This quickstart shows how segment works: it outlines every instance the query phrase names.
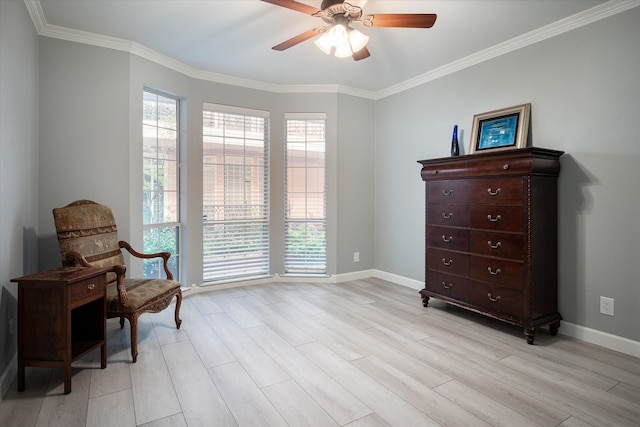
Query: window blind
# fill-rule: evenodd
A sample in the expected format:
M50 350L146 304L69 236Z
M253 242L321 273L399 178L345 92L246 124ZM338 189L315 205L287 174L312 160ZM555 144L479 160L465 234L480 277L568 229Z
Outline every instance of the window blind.
M268 112L205 103L203 110L203 278L205 282L211 282L265 275L269 273L269 152L268 148L269 126Z
M286 141L285 158L285 244L284 271L288 274L326 274L326 179L325 175L326 115L322 113L292 114L285 114Z

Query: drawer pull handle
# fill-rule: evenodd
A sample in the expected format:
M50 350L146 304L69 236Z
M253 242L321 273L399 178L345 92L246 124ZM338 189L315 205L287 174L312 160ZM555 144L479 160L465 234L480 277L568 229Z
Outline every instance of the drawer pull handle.
M448 237L444 235L442 235L442 240L447 243L448 243L452 241L452 236L448 236Z
M497 268L494 272L491 267L488 267L488 270L489 274L494 275L494 276L499 274L501 273L501 269Z
M448 289L452 288L453 284L451 283L450 283L447 285L443 280L442 284L445 289Z
M488 293L488 297L492 302L496 302L500 301L501 297L500 296L492 297L492 294L490 293Z
M447 213L443 212L442 215L444 219L451 219L453 215L453 213L451 212Z
M95 288L95 284L91 283L92 284L88 284L87 288L89 289L87 290L94 290Z
M504 165L503 166L503 170L508 170L510 166L508 165L510 164L506 164Z
M453 191L454 190L451 189L447 190L442 190L442 192L444 196L448 196L452 195Z
M501 242L498 242L494 244L493 245L492 241L487 241L488 245L493 249L497 249L501 246Z
M442 258L442 261L445 266L450 266L452 264L453 260L451 258L448 262L445 258Z
M501 219L501 215L497 215L495 218L491 215L487 215L488 220L492 222L496 222L500 220Z
M501 190L501 188L499 188L494 191L490 188L487 189L488 194L492 196L496 196L500 194Z

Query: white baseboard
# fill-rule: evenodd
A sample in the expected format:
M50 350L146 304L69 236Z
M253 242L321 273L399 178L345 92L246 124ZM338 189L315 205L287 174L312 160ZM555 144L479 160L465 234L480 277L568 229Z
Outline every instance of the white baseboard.
M589 328L564 321L562 321L558 333L564 335L597 345L636 357L640 358L640 342Z

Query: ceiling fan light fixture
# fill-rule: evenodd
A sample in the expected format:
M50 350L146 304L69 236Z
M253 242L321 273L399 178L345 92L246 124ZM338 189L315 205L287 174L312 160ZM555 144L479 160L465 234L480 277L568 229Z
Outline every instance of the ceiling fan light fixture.
M315 40L314 43L321 51L330 56L333 46L327 32L325 32L322 36Z
M343 58L352 56L353 52L348 42L336 46L334 56L339 58Z
M358 52L365 47L369 39L369 37L358 31L345 26L341 24L337 24L333 26L313 43L323 52L329 56L333 51L335 56L340 58L352 56L354 52Z
M357 52L364 48L369 41L369 37L362 33L356 30L352 30L349 34L349 40L350 46L353 52Z

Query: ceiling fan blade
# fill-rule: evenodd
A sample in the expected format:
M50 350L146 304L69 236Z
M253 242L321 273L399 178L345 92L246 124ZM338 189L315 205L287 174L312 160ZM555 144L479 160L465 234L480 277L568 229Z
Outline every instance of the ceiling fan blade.
M282 51L287 49L307 40L316 36L324 32L326 28L322 27L318 27L307 31L296 36L277 45L271 48L274 50Z
M314 7L298 2L294 0L262 0L262 1L275 5L287 8L296 11L311 15L319 12L320 10Z
M370 55L370 53L366 46L360 50L354 53L353 54L352 56L355 61L358 61L369 57Z
M374 14L362 18L364 26L381 27L393 27L416 28L431 28L435 23L437 16L436 14Z

